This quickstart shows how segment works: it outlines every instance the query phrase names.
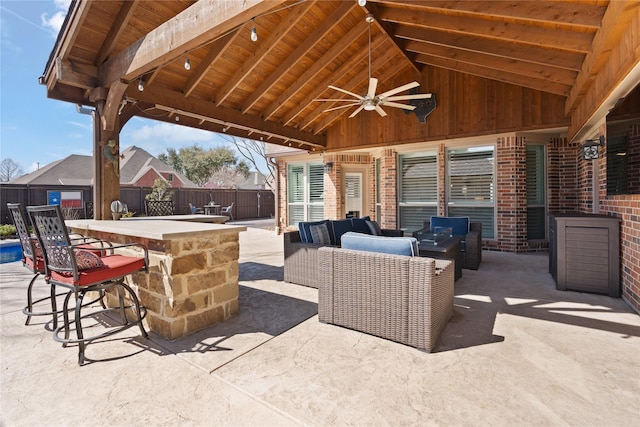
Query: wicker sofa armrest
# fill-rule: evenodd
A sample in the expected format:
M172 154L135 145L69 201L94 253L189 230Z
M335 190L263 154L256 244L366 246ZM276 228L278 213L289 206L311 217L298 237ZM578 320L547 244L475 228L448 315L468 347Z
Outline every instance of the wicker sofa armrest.
M323 274L319 281L318 312L320 322L338 325L408 345L431 352L453 313L454 275L454 264L448 260L438 260L422 257L411 257L328 247L318 249L320 268Z
M318 244L301 242L300 234L297 230L284 233L284 281L287 282L317 288L317 284L319 272L317 251L322 245Z

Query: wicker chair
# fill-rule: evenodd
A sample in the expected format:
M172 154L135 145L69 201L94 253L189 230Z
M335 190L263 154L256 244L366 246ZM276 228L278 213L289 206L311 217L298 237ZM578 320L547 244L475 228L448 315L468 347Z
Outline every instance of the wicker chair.
M139 303L137 296L124 281L124 276L142 271L148 272L148 257L147 248L143 245L134 243L114 245L110 246L110 254L103 253L99 256L86 249L86 245L74 245L68 234L60 206L27 206L28 212L34 227L39 244L42 249L46 274L45 279L50 285L68 289L62 309L64 325L54 329L54 339L64 345L71 343L78 343L78 364L82 365L85 360L85 346L89 342L112 335L138 325L143 336L149 336L141 323L147 312ZM105 325L105 331L86 338L82 325L83 319L108 312L120 313L121 323L112 327L107 327L105 322L99 320L100 324ZM107 308L101 297L102 309L92 310L87 314L81 313L87 304L83 302L86 293L94 292L101 296L112 291L116 293L118 303L116 307ZM127 256L111 253L112 249L136 247L145 255L141 257ZM72 296L75 300L75 306L71 307L75 314L73 320L69 319L69 302ZM69 338L73 324L77 338ZM125 304L124 291L132 303ZM64 337L59 336L64 332Z
M386 254L328 247L318 249L320 275L318 309L320 322L334 324L391 340L431 352L453 313L454 283L454 267L451 261L428 258Z

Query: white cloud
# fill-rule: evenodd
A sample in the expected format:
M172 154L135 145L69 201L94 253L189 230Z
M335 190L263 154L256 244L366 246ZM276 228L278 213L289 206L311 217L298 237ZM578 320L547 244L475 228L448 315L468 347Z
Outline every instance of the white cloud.
M152 126L146 125L133 130L128 134L130 141L134 145L150 141L166 143L168 146L175 145L194 144L200 142L214 141L214 133L207 131L192 128L184 126L174 125L167 123L161 123Z
M62 26L71 2L71 0L54 0L53 2L57 10L51 17L46 13L41 14L41 22L43 27L50 29L54 36L57 36Z

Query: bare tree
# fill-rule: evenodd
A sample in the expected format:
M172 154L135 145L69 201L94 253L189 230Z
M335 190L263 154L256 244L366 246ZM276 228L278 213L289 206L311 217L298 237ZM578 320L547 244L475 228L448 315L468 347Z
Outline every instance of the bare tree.
M23 170L20 164L16 162L10 158L5 158L0 161L0 182L7 182L23 174Z
M265 142L242 138L225 134L220 134L224 139L234 144L237 150L255 169L257 171L266 177L266 184L271 191L275 193L275 188L273 188L273 184L275 181L276 167L270 162L266 152L266 146ZM264 170L264 166L258 163L259 160L263 160L268 170Z
M209 182L213 184L217 188L230 188L234 189L239 187L243 183L246 181L247 177L242 170L226 166L220 168L214 172L209 179Z

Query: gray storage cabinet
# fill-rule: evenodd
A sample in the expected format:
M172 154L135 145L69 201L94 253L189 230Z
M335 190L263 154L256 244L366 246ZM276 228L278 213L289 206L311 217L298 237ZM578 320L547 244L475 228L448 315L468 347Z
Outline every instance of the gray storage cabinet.
M550 214L549 229L549 270L554 279L559 290L571 290L606 294L612 297L620 297L620 219L604 215L586 214Z

